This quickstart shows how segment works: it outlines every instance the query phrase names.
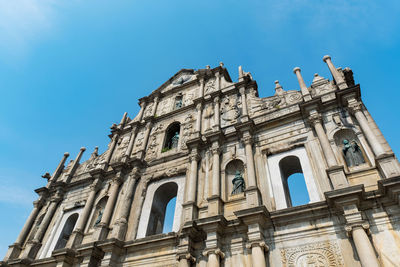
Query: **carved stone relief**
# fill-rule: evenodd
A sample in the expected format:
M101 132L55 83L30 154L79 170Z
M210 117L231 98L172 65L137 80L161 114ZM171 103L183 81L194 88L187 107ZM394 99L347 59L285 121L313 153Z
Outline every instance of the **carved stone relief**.
M202 128L204 131L208 131L211 130L213 117L214 117L214 109L212 104L208 104L205 108L204 115L204 124Z
M221 107L221 118L222 120L221 125L222 127L230 125L236 123L240 115L240 111L238 107L238 102L239 102L236 95L231 95L233 96L227 96L223 99Z
M153 103L149 103L146 107L145 111L144 112L144 117L148 117L152 116L153 112L153 108L154 104Z
M327 241L325 242L313 243L301 246L298 246L290 248L286 248L281 250L282 263L284 267L295 267L312 266L319 267L332 266L330 267L344 266L343 258L339 247L337 243L333 241Z
M136 147L138 148L142 146L144 139L144 130L141 130L137 135L135 143L136 143L135 146Z
M157 113L157 115L162 115L167 113L171 110L170 99L171 98L166 98L162 100L158 106L159 106Z
M335 90L335 88L331 82L323 77L322 77L315 73L313 81L311 85L311 93L312 97L319 96L317 95L322 95Z
M128 146L130 138L129 134L124 136L119 138L117 143L117 147L114 153L113 154L113 161L117 161L119 159L123 156L123 154Z
M204 90L205 90L205 94L211 93L212 92L216 90L216 79L214 78L215 79L211 79L206 82Z
M186 142L192 133L194 128L193 123L193 116L192 114L188 114L186 117L184 122L182 126L183 128L182 136L181 140L181 147L184 149L188 148L187 147Z

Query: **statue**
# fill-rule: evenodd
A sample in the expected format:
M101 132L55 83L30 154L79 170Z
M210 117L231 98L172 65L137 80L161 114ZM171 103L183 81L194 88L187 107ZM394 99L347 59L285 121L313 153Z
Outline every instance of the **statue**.
M177 131L173 137L172 136L171 143L171 148L177 148L178 146L179 137L179 133Z
M175 104L175 109L178 109L182 107L182 98L177 98Z
M94 226L97 226L101 221L103 213L103 210L99 210L98 216L94 224Z
M243 193L245 188L245 183L244 179L241 174L240 171L236 171L235 176L232 181L233 187L233 189L231 195L240 194L238 193Z
M362 164L366 162L362 154L361 148L359 146L355 140L351 141L351 143L346 139L344 139L343 142L344 145L342 150L346 161L347 166L350 167L357 166Z

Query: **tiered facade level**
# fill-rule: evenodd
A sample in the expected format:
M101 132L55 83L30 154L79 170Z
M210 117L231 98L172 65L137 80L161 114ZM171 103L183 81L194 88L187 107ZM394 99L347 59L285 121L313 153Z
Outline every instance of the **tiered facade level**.
M382 134L361 100L359 85L354 83L352 71L335 67L328 55L323 58L333 77L332 82L316 74L310 87L305 86L299 67L294 69L301 90L285 91L276 80L275 95L259 99L257 85L251 75L239 68L239 82L233 82L222 63L217 67L197 70L183 69L147 97L140 99L141 112L132 120L125 113L120 123L112 125L108 149L99 156L96 148L89 160L80 163L84 148L64 167L68 154L67 152L52 175L46 173L47 186L36 190L39 196L32 211L15 243L11 245L1 266L196 266L200 267L235 266L400 266L400 166ZM303 173L310 203L293 207L287 178L295 173ZM167 203L176 196L176 202L172 232L162 234Z

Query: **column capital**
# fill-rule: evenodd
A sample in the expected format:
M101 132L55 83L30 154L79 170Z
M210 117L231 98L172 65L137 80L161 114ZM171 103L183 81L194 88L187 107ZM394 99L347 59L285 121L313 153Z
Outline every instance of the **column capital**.
M370 235L370 225L367 221L363 221L363 222L348 224L346 224L344 228L345 228L346 234L349 237L353 236L352 235L352 231L356 228L361 228L366 231L367 234Z
M353 100L355 101L349 101L348 104L349 111L354 114L359 111L362 111L362 103L359 101Z
M192 152L191 154L190 152L189 159L191 162L194 161L199 161L201 159L200 155L196 152Z
M90 184L89 189L90 187L90 191L98 191L100 187L101 183L99 178L97 178Z
M176 255L176 260L179 261L182 259L184 259L194 263L196 262L196 258L190 253L184 253Z
M253 144L254 139L253 138L252 136L248 135L244 136L243 136L241 140L245 145L251 144L249 145Z
M322 116L318 113L314 113L309 115L308 120L313 127L315 127L316 124L321 124L322 122Z
M210 254L214 254L218 256L223 259L225 257L225 253L222 252L220 248L216 248L211 249L208 249L204 251L203 252L203 256L209 256Z
M37 200L33 201L33 204L34 208L41 208L43 206L44 202L45 201L41 198L40 198Z
M269 246L264 242L266 241L250 241L246 244L246 248L249 249L253 248L254 247L259 247L265 251L265 252L269 251Z
M214 142L210 148L210 150L213 155L218 154L222 151L221 150L218 142Z

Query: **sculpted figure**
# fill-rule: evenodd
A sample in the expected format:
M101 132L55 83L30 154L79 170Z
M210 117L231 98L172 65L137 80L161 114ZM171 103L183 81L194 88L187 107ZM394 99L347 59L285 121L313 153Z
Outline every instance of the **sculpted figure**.
M173 137L172 136L171 145L172 143L171 147L173 148L177 148L178 146L179 137L179 133L177 131Z
M104 211L103 210L99 210L98 216L94 224L94 226L96 226L101 222L102 216Z
M366 162L362 154L362 152L359 146L355 140L351 141L351 143L346 139L343 140L343 145L344 145L342 150L348 167L357 166L362 164Z
M244 179L241 174L240 171L236 171L235 176L232 181L233 187L233 189L231 195L239 194L240 193L244 192L245 187L245 183Z
M214 115L214 113L212 105L210 105L206 108L205 115L205 128L204 126L205 131L211 130L211 122L212 118Z

